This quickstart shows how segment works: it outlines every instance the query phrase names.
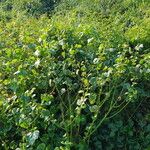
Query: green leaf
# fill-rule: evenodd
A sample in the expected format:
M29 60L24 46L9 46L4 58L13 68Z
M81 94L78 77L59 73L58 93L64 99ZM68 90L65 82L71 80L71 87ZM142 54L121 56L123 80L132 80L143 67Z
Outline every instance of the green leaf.
M91 93L93 94L90 94L89 101L91 105L95 104L97 95L95 93Z
M33 131L35 132L30 132L26 135L28 136L26 137L29 144L29 145L33 145L38 138L39 138L39 131L37 130Z
M39 144L36 150L45 150L46 149L46 145L44 143L40 143L42 144Z

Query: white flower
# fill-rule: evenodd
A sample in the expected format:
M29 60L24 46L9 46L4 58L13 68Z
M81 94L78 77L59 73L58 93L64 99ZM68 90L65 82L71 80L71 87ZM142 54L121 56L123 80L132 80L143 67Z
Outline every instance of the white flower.
M110 48L105 50L108 50L106 51L112 52L116 50L115 48Z
M95 58L93 61L94 64L97 64L99 62L99 58Z
M34 64L37 69L40 63L40 60L39 59L34 63L36 64Z
M38 41L40 44L42 41L42 39L40 37Z
M88 98L80 97L82 98L77 100L77 105L79 106L84 105L87 99Z
M64 94L66 91L66 89L64 88L61 89L61 94Z
M88 38L88 43L89 43L95 38L90 38L89 40Z
M17 71L13 74L16 75L20 73L20 71Z
M104 73L105 76L108 77L109 77L112 72L112 70L108 70L110 71Z
M62 46L65 44L63 39L59 41L59 44Z
M137 45L135 48L136 50L140 50L144 47L143 44L139 44L141 45Z
M139 47L141 49L144 47L143 44L140 44Z
M39 50L36 50L34 53L34 55L38 57L40 54Z

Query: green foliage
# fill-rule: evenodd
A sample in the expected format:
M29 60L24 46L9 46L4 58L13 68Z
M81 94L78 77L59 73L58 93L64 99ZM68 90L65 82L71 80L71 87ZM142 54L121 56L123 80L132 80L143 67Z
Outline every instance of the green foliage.
M148 1L132 1L128 0L122 1L117 0L111 1L95 0L94 2L88 1L68 1L62 2L50 20L43 15L37 19L33 17L26 17L13 19L8 22L0 21L0 115L0 149L14 149L61 150L79 149L81 150L92 149L136 149L148 149L150 146L150 110L149 106L150 90L150 69L149 30L150 30L148 5ZM46 1L33 1L37 3L28 12L32 14L42 5L43 12L49 11ZM26 1L16 1L20 7L15 8L24 14L26 9ZM140 13L135 14L132 10L137 10L141 9ZM13 3L13 10L15 3Z
M55 5L60 1L58 0L5 0L1 2L0 3L0 13L1 11L0 18L2 20L9 20L13 18L16 18L16 16L24 17L24 15L30 16L34 16L38 17L43 14L51 14L49 13L53 10Z

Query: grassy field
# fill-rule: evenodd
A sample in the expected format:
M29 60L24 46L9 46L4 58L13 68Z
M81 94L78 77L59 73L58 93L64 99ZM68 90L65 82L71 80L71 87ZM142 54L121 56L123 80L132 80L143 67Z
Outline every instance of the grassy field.
M56 1L50 0L2 0L0 3L0 149L9 150L122 150L150 150L150 8L150 2L146 0L60 0Z

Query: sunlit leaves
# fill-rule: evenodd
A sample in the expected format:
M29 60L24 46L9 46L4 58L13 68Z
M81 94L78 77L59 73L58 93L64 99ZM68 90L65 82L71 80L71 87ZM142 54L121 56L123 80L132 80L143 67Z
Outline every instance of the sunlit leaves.
M99 27L88 22L88 24L80 22L79 24L69 23L68 25L63 19L63 23L43 17L38 19L30 19L25 22L10 22L7 27L3 26L2 35L4 41L0 41L0 60L1 64L0 69L0 98L0 126L4 129L0 134L0 141L5 142L8 146L13 145L12 148L29 149L80 149L88 149L85 142L89 139L100 140L97 144L99 149L104 149L101 140L106 142L113 138L121 145L124 140L115 137L120 133L132 137L134 134L129 127L123 127L123 121L117 121L113 124L109 124L114 119L108 119L116 114L119 115L122 110L128 110L124 117L128 120L135 106L143 100L149 99L149 75L150 71L149 58L149 49L146 49L144 42L140 41L133 46L130 42L122 37L123 32L116 26L112 29L108 24L104 30L104 25ZM106 127L99 126L106 121L109 125ZM13 138L17 141L8 144ZM133 26L128 33L135 30ZM143 128L146 123L140 123ZM97 136L96 131L99 129L100 131ZM103 136L97 138L99 134L103 134ZM146 131L149 132L149 127L147 126ZM145 32L143 36L147 36ZM148 109L144 109L144 113Z
M35 142L39 137L39 132L40 131L36 130L32 132L30 132L26 135L26 139L29 145L29 146L34 144Z

